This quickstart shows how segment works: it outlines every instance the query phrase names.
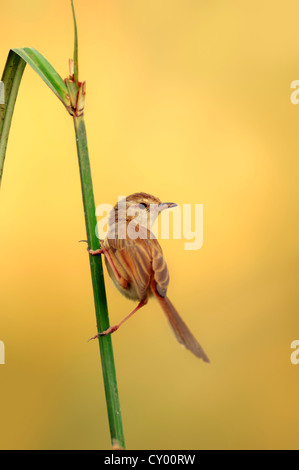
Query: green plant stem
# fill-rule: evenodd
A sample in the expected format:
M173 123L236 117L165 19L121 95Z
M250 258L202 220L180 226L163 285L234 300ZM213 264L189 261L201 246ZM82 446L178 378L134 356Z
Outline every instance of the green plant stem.
M111 336L107 335L99 338L100 349L104 384L112 445L116 447L125 448L124 438L118 393L116 375L112 345ZM87 143L86 128L83 116L74 116L74 122L79 163L82 191L87 235L89 247L94 250L99 249L99 242L95 230L97 221L96 220L95 206ZM98 332L105 330L109 327L109 321L105 288L101 256L90 256L90 263L97 323Z

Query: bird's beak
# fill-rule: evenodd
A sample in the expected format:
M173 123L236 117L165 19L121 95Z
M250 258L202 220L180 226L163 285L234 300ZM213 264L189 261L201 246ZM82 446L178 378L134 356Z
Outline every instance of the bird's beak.
M166 209L177 207L177 204L175 203L165 202L167 203L161 203L159 206L159 210L160 212Z

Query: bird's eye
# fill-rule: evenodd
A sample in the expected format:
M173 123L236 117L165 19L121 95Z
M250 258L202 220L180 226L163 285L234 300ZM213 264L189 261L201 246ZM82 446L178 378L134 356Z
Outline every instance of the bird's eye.
M140 203L139 206L141 209L146 209L147 208L147 204L145 203Z

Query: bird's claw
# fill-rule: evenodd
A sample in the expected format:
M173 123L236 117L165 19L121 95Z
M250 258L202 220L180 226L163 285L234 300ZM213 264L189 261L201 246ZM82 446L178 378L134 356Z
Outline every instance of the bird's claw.
M119 325L114 325L116 326L112 326L102 332L99 333L93 337L88 340L88 342L98 338L99 337L106 336L113 333L114 332L119 328Z

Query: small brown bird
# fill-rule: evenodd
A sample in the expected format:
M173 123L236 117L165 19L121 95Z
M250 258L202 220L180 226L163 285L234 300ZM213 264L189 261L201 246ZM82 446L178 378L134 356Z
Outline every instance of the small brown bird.
M88 250L91 255L104 254L108 272L115 285L121 293L130 299L139 301L138 306L118 324L100 333L93 338L113 333L128 319L142 307L147 304L149 297L155 296L166 315L178 341L205 362L210 362L203 349L192 334L167 296L167 290L169 282L169 274L166 262L160 245L151 230L151 226L162 210L177 206L173 203L162 203L158 198L142 192L136 193L117 203L110 214L108 222L108 233L99 250Z

